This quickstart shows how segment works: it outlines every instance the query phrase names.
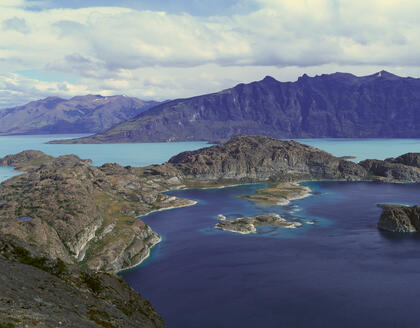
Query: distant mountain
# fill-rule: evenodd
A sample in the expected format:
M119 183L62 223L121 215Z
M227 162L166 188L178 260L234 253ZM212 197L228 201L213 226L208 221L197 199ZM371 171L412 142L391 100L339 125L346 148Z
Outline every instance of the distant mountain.
M261 81L238 85L233 88L216 93L185 99L179 99L162 104L126 122L119 124L104 132L87 138L68 141L74 143L152 142L165 141L216 140L244 134L263 135L280 138L332 137L352 138L385 137L399 138L406 137L420 137L420 79L400 77L384 71L372 75L361 77L346 73L339 73L310 77L305 74L295 82L280 82L268 76Z
M23 106L5 109L0 110L0 134L4 135L21 134L39 134L62 133L95 133L107 129L116 124L127 120L160 103L153 101L143 101L138 99L125 96L115 96L105 97L98 95L87 95L85 96L77 96L68 100L56 97L50 97L40 100L31 102Z

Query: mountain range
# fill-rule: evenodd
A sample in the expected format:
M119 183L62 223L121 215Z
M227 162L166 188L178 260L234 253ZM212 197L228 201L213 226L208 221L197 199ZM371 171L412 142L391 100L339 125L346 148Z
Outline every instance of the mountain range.
M107 97L96 95L88 95L84 96L77 96L67 100L57 97L50 97L40 100L31 102L23 106L5 109L0 110L0 135L27 134L47 134L70 133L94 133L102 131L109 128L114 125L127 120L141 113L158 104L158 102L152 101L143 101L139 99L120 95Z
M319 76L311 77L305 74L294 82L280 82L269 76L260 81L243 84L215 93L184 99L180 99L161 104L129 120L93 136L65 141L65 143L108 143L131 142L194 141L202 140L207 141L221 140L242 134L263 135L278 138L407 138L420 137L420 79L408 77L400 77L385 71L381 71L372 75L360 77L347 73L324 74Z

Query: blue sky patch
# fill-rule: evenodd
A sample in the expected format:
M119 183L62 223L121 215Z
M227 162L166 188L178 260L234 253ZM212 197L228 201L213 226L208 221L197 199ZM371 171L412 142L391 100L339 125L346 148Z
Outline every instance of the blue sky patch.
M71 74L53 71L47 71L39 69L29 69L25 70L16 71L15 73L28 78L37 80L45 82L66 82L74 84L80 83L80 79L78 76Z

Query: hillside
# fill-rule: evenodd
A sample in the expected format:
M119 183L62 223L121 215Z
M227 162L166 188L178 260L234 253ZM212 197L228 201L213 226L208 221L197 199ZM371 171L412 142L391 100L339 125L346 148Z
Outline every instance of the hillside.
M23 106L5 109L0 109L0 135L27 134L48 134L71 133L95 133L107 129L116 124L127 120L149 109L159 103L152 101L144 101L134 98L123 96L117 96L105 97L98 95L87 95L85 96L77 96L68 100L56 97L50 97L40 100L31 102Z
M240 84L232 88L216 93L185 99L179 99L162 104L126 122L117 125L106 131L90 137L67 141L63 143L104 143L182 141L202 140L213 141L244 134L263 135L279 138L349 138L399 138L420 137L420 79L399 77L384 71L372 75L361 77L345 73L337 73L312 77L304 75L295 82L280 82L271 77L267 77L260 81L247 84Z

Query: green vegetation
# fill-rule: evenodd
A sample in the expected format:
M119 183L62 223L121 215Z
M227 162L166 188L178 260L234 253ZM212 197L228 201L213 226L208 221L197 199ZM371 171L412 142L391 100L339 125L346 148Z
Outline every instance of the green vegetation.
M89 289L94 293L96 294L100 293L103 289L102 283L101 279L97 276L96 275L85 272L82 272L81 277L82 282L86 284Z
M13 254L16 256L18 261L24 264L30 265L55 275L60 276L67 272L67 268L65 263L60 259L55 260L57 261L52 261L45 257L33 257L28 250L20 246L16 246L13 250Z

